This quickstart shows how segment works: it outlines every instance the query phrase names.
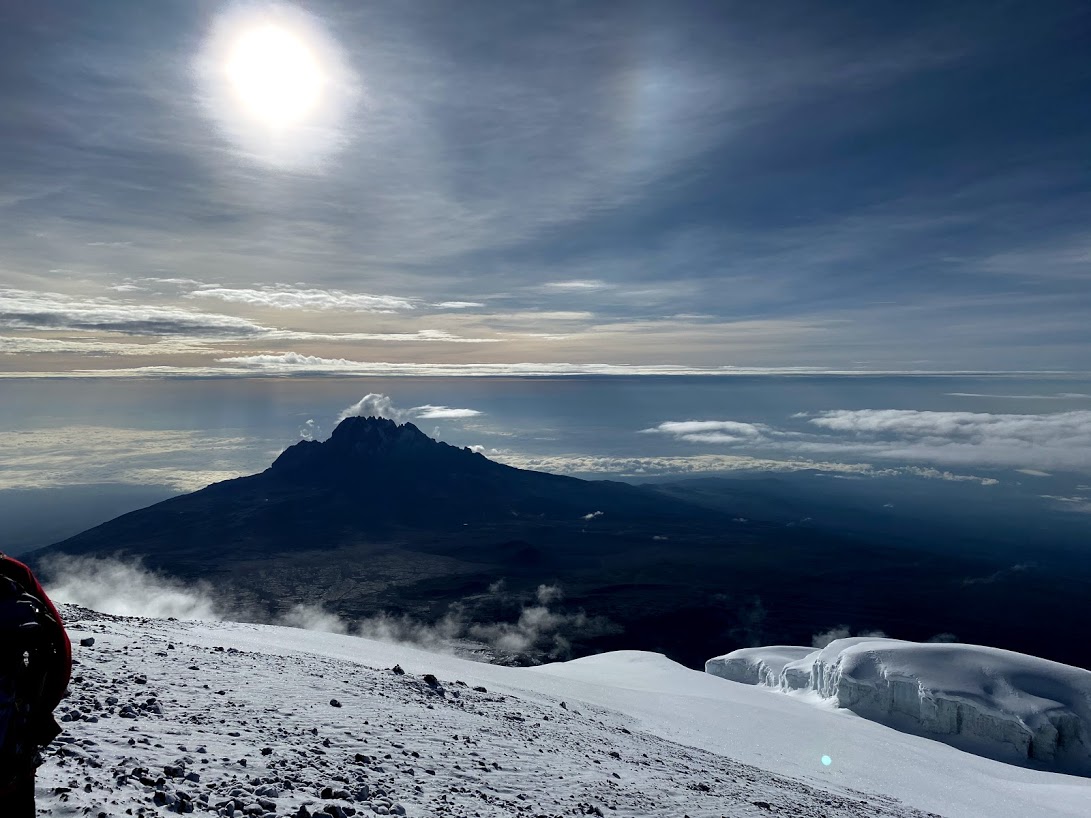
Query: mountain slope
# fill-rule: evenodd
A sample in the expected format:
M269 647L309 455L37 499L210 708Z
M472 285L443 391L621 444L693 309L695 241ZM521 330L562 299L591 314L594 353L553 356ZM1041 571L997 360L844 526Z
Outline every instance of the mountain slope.
M56 555L137 557L152 569L210 586L233 617L269 622L300 603L317 604L350 621L386 614L431 624L454 616L471 630L521 621L542 587L563 598L547 616L557 627L516 650L515 662L629 648L652 650L697 667L712 653L760 643L808 644L815 633L828 629L876 630L918 642L951 631L964 641L1018 650L1077 665L1087 662L1081 641L1043 635L1039 622L1065 622L1072 600L1084 597L1091 575L1019 571L1019 589L989 578L1010 564L948 549L941 555L894 545L882 537L864 538L772 521L744 521L698 492L691 503L673 486L672 497L652 486L586 480L512 468L429 438L413 426L379 418L345 419L326 442L296 442L260 474L224 482L127 514L34 554L40 568ZM1032 600L1038 616L1028 618L1012 599Z
M132 549L173 570L182 570L228 553L235 559L357 544L361 539L396 536L400 531L447 532L464 525L510 527L512 522L539 521L575 526L592 513L621 515L635 524L672 523L723 516L624 483L593 481L517 469L491 461L481 455L428 438L410 423L399 425L383 418L351 418L344 420L326 442L302 441L285 450L264 473L227 481L125 515L52 546L53 551L77 554Z
M72 635L96 640L92 646L76 645L78 668L71 697L63 705L65 735L39 774L39 805L57 816L122 815L160 804L159 815L189 797L198 814L240 815L245 808L284 817L338 806L343 813L424 816L593 815L870 818L1078 816L1085 814L1091 781L1016 768L892 731L844 712L818 709L804 702L683 668L653 653L623 652L531 669L496 667L384 643L285 628L111 617L67 606ZM828 768L818 762L824 752L834 759Z

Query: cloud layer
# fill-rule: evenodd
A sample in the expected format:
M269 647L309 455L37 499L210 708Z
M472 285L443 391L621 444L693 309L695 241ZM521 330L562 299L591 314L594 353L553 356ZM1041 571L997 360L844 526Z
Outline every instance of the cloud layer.
M1091 410L1040 414L1005 414L908 410L866 409L862 410L829 410L813 416L799 415L806 427L786 428L727 420L666 421L643 432L668 435L681 442L731 447L745 447L759 451L786 451L805 456L820 454L859 458L929 463L939 466L967 466L1039 470L1046 469L1085 471L1091 468Z

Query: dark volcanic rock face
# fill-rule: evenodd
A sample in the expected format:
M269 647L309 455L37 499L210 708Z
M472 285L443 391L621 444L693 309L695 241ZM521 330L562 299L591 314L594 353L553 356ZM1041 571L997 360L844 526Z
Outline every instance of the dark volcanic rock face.
M375 472L393 470L400 473L423 469L436 471L481 473L489 468L490 461L479 454L430 439L410 422L400 425L391 420L371 417L350 417L341 422L327 441L302 441L285 450L273 463L268 473L282 480L329 481L377 478L384 475Z

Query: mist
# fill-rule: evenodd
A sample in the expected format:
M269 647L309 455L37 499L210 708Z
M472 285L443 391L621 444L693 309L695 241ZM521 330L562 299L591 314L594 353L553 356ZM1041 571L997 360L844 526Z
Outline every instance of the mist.
M166 574L148 569L140 560L107 559L61 556L43 561L42 570L46 591L55 602L69 604L116 616L176 619L198 621L234 621L276 625L414 646L449 653L484 647L510 658L530 659L530 654L556 660L572 658L572 640L619 632L620 627L603 617L590 616L584 612L559 609L565 595L559 586L542 584L530 595L509 591L503 579L493 582L483 599L515 614L511 619L483 621L470 613L470 605L463 601L453 602L441 618L432 623L384 612L358 620L349 620L316 603L299 603L276 615L227 601L208 583L186 583Z

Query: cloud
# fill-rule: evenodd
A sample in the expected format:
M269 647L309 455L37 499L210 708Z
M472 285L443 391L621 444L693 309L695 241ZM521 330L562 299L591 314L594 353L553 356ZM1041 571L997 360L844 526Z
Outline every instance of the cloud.
M318 604L298 603L273 617L256 609L240 608L231 597L218 593L210 582L187 582L146 568L141 561L61 555L43 560L42 575L47 592L56 602L77 605L117 616L165 618L172 617L185 620L258 622L420 646L446 652L455 650L460 642L471 641L484 644L510 658L517 654L537 653L557 660L571 657L571 640L618 632L620 628L604 618L590 616L581 610L567 611L556 608L565 596L560 586L540 584L532 595L510 593L502 579L490 586L489 597L512 611L513 619L478 620L469 614L466 601L453 603L439 620L430 623L384 612L356 621L342 617Z
M425 405L404 409L395 406L391 398L385 394L369 393L354 404L341 411L338 416L338 421L351 417L382 417L401 422L412 419L451 419L455 420L481 416L482 411L466 408L455 408L438 405Z
M374 393L369 393L355 403L344 409L339 413L337 418L338 422L350 417L381 417L401 422L408 417L408 412L395 407L390 397L384 394Z
M803 422L802 429L776 428L761 424L731 420L666 421L641 432L669 435L676 440L690 443L752 448L761 451L791 452L795 457L823 454L846 458L896 460L907 462L924 461L940 466L954 465L1021 469L1042 472L1049 468L1076 470L1091 469L1091 411L1076 411L1047 414L1000 414L893 409L827 410L813 416L799 412L791 418ZM948 472L926 473L920 470L920 476L956 480L964 477Z
M1091 394L1081 393L1032 394L1002 394L982 393L950 392L945 394L956 397L984 398L1014 400L1062 400L1091 398Z
M540 455L475 447L492 459L515 467L561 474L586 475L614 475L626 478L648 478L750 471L771 473L809 471L830 476L881 478L912 477L959 482L977 482L986 486L997 485L999 481L994 478L948 472L919 466L880 467L867 463L788 458L780 459L741 455L696 455L625 457L621 456L568 454Z
M32 488L114 482L126 482L169 486L180 492L194 491L215 482L259 471L267 466L267 451L279 445L279 441L219 435L190 430L157 430L95 426L87 424L37 429L5 429L5 455L0 461L0 489Z
M53 354L72 354L92 356L144 356L206 354L219 352L207 341L182 338L175 338L147 343L128 343L104 340L87 336L60 338L44 338L21 336L0 336L0 355Z
M481 411L467 408L454 408L443 406L423 405L409 410L414 416L423 419L439 419L443 418L458 419L479 416L483 414Z
M338 634L349 634L349 626L344 619L337 615L329 612L320 605L300 603L293 606L277 618L276 624L307 630Z
M0 293L0 326L16 329L59 331L72 330L114 332L132 335L211 335L221 337L253 337L267 332L266 328L244 318L195 311L182 308L130 304L102 299L80 300L56 293L40 293L21 290L3 289Z
M540 584L536 591L536 597L539 605L548 605L561 600L564 596L563 589L557 585L552 585Z
M447 309L459 310L484 307L485 303L470 301L443 301L432 305L438 308Z
M200 378L332 375L370 377L420 376L443 377L543 377L614 376L631 377L644 375L665 376L782 376L799 374L841 376L911 376L927 374L951 374L916 371L864 371L828 369L812 367L772 367L696 366L665 364L631 364L544 362L502 362L446 363L403 361L363 361L307 355L296 352L277 352L234 356L217 359L218 366L197 364L189 366L159 365L122 368L0 371L0 379L41 378L71 379L88 378ZM262 338L344 342L364 340L457 343L501 343L500 338L463 338L436 331L424 330L414 333L322 333L262 329Z
M1046 414L1001 414L904 410L834 410L808 420L811 425L847 436L838 440L812 442L808 445L814 449L856 451L867 456L906 460L923 460L938 463L1018 468L1087 470L1091 461L1091 411L1077 411Z
M1048 495L1040 495L1045 499L1053 501L1055 509L1068 512L1091 514L1091 497L1082 495L1070 496ZM1076 487L1082 489L1088 489L1085 486Z
M43 560L42 572L47 593L56 602L77 605L111 615L207 621L255 621L309 630L345 634L349 632L349 626L343 619L314 604L296 604L280 615L271 618L256 611L239 608L232 600L217 594L212 584L207 582L185 582L164 573L148 570L141 561L59 555Z
M482 643L508 659L527 654L541 654L553 659L570 659L572 640L619 632L620 628L603 617L591 616L580 610L568 611L556 609L564 595L560 586L539 584L532 600L508 591L504 580L498 580L489 587L489 598L503 607L515 609L514 618L483 621L474 618L469 612L470 599L454 603L435 623L426 623L405 615L397 616L386 613L364 619L355 626L354 632L361 637L419 646L434 650L450 651L460 643L471 643L463 647L473 648L475 643Z
M968 586L987 584L993 584L1003 579L1031 570L1036 566L1032 563L1019 563L1003 569L998 570L986 576L969 578L963 580L961 585Z
M204 584L188 584L144 568L139 561L125 562L114 560L60 556L50 558L43 563L46 591L54 601L78 605L112 615L215 621L225 618L219 602L214 599L210 585Z
M564 292L585 292L596 291L606 289L612 286L603 281L595 279L588 279L586 280L573 280L549 282L540 286L540 289L547 291Z
M588 521L596 519L600 517L604 516L604 512L600 511L595 511L587 514L583 515L582 519Z
M168 336L158 347L147 345L144 350L150 354L212 351L196 346L221 341L263 340L268 341L324 341L343 342L372 341L436 343L498 343L500 338L467 338L442 330L429 328L400 332L317 332L269 327L245 318L184 308L128 303L105 298L79 299L56 293L41 293L22 290L0 289L0 326L17 330L102 332L141 336ZM339 369L362 365L342 359L324 359L287 352L226 358L221 361L251 368ZM128 347L106 347L103 342L91 338L82 349L70 340L71 352L91 354L138 354ZM20 342L10 340L4 339L10 348L26 347L28 351L61 351L56 339L29 338ZM191 336L188 348L171 336ZM383 312L377 305L371 312Z
M773 431L766 425L731 421L669 421L661 423L657 427L641 430L645 433L658 433L670 435L680 440L699 443L753 443L761 440Z
M285 285L272 285L260 288L230 288L206 286L189 294L188 298L213 298L227 302L267 308L307 310L337 310L373 313L391 313L416 309L413 300L394 296L351 293L338 290L328 290L313 288L302 289Z

